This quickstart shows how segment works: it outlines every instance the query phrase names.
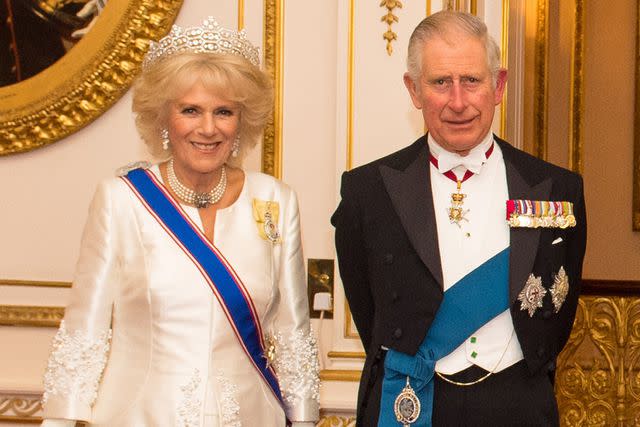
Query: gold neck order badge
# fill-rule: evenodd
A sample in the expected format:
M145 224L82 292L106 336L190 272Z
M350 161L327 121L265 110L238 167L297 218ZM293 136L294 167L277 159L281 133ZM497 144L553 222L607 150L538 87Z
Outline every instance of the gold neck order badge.
M460 222L463 221L469 221L465 216L469 211L469 209L464 209L463 205L466 194L462 193L461 190L462 180L456 180L457 184L456 192L451 194L451 205L448 209L448 216L451 223L454 223L460 227Z
M464 200L467 195L461 192L461 187L464 182L475 174L467 168L464 175L462 178L458 178L453 171L453 168L443 173L444 176L453 181L456 182L456 192L451 194L451 205L447 210L450 223L455 224L459 227L461 227L461 221L469 221L466 216L470 209L464 209ZM486 159L489 158L494 148L495 143L492 143L489 148L484 154ZM430 156L430 162L438 169L438 160L432 153Z

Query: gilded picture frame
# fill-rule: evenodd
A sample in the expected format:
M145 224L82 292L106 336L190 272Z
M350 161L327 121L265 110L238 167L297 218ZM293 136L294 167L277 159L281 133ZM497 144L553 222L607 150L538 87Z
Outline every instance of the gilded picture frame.
M640 81L639 83L640 75L640 1L638 1L636 7L637 7L636 16L636 31L635 80L636 84L635 89L634 135L633 162L632 188L633 186L632 205L632 231L640 231Z
M7 86L0 87L0 156L29 151L55 142L73 133L95 120L125 93L137 72L150 40L160 38L168 32L182 4L182 0L110 0L89 32L59 60L33 77Z

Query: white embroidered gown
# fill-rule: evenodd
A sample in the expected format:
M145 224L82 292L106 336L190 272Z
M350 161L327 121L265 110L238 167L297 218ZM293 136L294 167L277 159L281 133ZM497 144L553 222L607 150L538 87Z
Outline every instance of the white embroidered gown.
M71 298L62 324L56 336L45 376L44 417L86 420L91 426L266 426L285 426L285 413L242 349L222 309L193 263L153 217L123 180L115 178L103 182L96 191L83 237ZM217 212L213 243L233 267L251 295L265 334L272 336L275 343L275 366L289 419L293 421L312 421L318 418L318 384L317 349L309 328L307 299L296 195L286 185L265 174L245 172L245 182L238 200L232 205ZM277 227L281 234L281 242L274 244L260 234L253 207L254 199L278 204ZM182 205L185 212L202 231L202 226L197 209ZM149 169L161 180L158 167Z

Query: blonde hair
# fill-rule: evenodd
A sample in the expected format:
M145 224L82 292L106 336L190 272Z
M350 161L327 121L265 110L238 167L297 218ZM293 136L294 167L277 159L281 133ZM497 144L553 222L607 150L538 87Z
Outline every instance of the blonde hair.
M195 84L200 83L208 90L237 104L240 108L239 134L241 147L240 151L241 155L256 144L271 113L273 96L271 81L265 73L242 57L230 54L184 52L172 55L143 71L134 82L132 109L135 115L135 122L139 133L153 156L161 160L167 159L171 154L170 150L163 150L161 132L166 127L170 105ZM242 155L237 158L230 157L229 161L237 165L241 162Z
M420 79L422 72L422 62L424 53L424 44L429 40L435 37L445 38L454 29L476 38L484 43L487 59L487 64L491 73L494 86L500 69L500 49L495 41L488 32L487 25L477 17L469 13L444 10L433 14L422 20L414 30L410 38L408 47L407 66L408 74L415 83Z

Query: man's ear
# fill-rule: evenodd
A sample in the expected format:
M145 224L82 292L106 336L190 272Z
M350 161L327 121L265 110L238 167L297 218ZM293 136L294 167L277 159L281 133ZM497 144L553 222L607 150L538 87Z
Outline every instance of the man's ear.
M403 80L405 85L410 95L413 105L418 109L422 109L422 103L419 96L419 90L416 85L416 84L410 76L409 73L404 73Z
M497 74L495 87L494 96L495 106L501 103L503 99L504 92L506 87L507 79L507 70L503 68L499 69Z

